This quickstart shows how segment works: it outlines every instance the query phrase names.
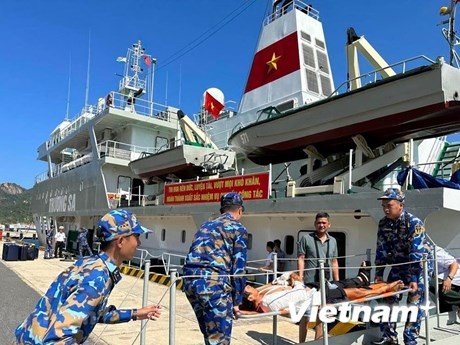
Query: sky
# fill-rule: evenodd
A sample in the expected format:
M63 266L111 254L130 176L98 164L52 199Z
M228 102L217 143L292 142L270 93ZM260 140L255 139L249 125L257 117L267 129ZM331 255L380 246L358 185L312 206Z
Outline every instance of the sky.
M181 108L187 115L198 112L203 92L211 86L223 90L226 101L232 100L239 103L253 57L263 19L272 0L138 0L134 1L102 0L17 0L0 2L0 117L2 125L0 160L0 182L14 182L26 188L32 188L36 177L47 169L46 163L37 160L37 148L48 139L54 128L65 118L68 100L69 74L71 87L69 117L73 118L79 113L85 102L88 50L91 46L89 103L94 104L111 90L116 90L123 65L116 62L116 57L125 56L128 47L139 39L148 53L157 59L154 98L156 102ZM346 78L345 42L347 28L354 27L358 35L363 35L390 64L421 54L433 59L439 56L448 57L449 51L438 25L443 19L439 14L439 7L449 4L450 0L388 0L384 1L354 0L306 0L319 12L324 29L335 85L340 85ZM197 46L197 39L209 37Z

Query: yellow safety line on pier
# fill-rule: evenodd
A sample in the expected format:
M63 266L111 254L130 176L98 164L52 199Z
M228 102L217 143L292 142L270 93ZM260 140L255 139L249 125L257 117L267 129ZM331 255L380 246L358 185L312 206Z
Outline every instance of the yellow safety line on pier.
M150 273L149 276L149 281L150 281L163 285L170 286L170 277L162 274L154 273ZM126 266L122 266L120 270L123 274L136 277L137 278L143 278L144 275L144 271L136 268ZM176 285L177 290L182 288L183 281L179 280Z

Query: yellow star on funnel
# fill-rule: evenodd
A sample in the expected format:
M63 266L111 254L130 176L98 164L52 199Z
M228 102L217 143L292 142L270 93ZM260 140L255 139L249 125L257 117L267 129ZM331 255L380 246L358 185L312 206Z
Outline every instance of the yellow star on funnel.
M277 63L281 56L276 56L276 53L273 53L271 60L265 63L268 65L268 69L267 74L270 73L271 70L277 70Z

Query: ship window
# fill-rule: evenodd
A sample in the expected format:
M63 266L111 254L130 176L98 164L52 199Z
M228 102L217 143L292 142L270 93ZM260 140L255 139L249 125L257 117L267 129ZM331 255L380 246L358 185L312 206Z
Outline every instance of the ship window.
M294 108L294 100L289 100L289 101L279 104L275 107L281 112L283 112Z
M305 44L302 44L303 50L304 63L308 66L314 68L316 67L315 62L314 53L313 48Z
M315 38L315 42L317 46L323 49L325 49L325 45L323 41L316 39Z
M250 233L248 233L247 249L250 250L248 249L252 249L253 241L253 235Z
M302 31L301 32L301 38L309 42L311 42L311 36L308 34Z
M155 146L156 152L164 151L165 150L169 148L169 142L168 138L157 136L155 139Z
M328 234L335 238L337 243L338 255L338 263L339 267L345 267L346 243L346 235L344 232L332 231L328 231ZM298 236L298 240L310 233L314 232L313 228L312 230L300 230ZM347 270L339 269L339 279L345 279L345 271Z
M181 242L184 243L186 242L186 230L182 230L181 235Z
M328 74L330 73L329 68L327 55L324 53L320 51L316 51L319 68L323 73Z
M161 241L165 242L163 241L165 241L166 233L166 229L162 229L161 234Z
M327 96L331 95L332 92L331 87L330 78L326 76L322 75L320 75L321 82L321 86L323 95Z
M295 243L294 236L290 235L286 235L284 240L285 244L285 251L287 255L291 255L294 253L295 247Z
M319 89L317 77L315 72L305 68L307 80L307 86L310 91L317 93L319 93Z

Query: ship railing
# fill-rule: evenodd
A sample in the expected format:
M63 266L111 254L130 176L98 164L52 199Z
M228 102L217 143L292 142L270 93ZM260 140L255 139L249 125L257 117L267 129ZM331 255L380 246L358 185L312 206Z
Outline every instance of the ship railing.
M160 269L164 272L170 272L171 269L176 269L180 272L185 261L186 256L182 254L164 252L160 254L155 255L145 249L141 249L137 248L135 254L133 257L127 264L128 267L134 267L132 266L140 267L144 266L145 262L148 260L157 264L154 266L149 266L152 268Z
M120 80L119 85L119 90L121 90L125 88L137 89L141 88L145 90L146 88L146 81L137 77L133 76L125 76Z
M140 158L143 154L148 153L154 153L158 150L154 147L147 147L130 144L115 141L111 140L107 140L98 144L98 150L101 157L110 157L114 158L123 159L130 161Z
M162 256L163 263L165 272L170 272L172 268L173 269L178 269L176 270L181 271L183 266L185 262L186 256L184 255L172 253L163 253Z
M169 122L176 120L177 122L177 116L171 116L174 112L172 107L157 103L141 98L130 98L123 94L115 92L110 92L111 97L109 102L108 98L99 98L98 103L84 106L77 116L70 120L70 123L58 133L53 135L50 139L45 142L46 149L50 149L62 140L76 131L93 118L102 114L111 107L118 109L128 111L140 115L152 117Z
M58 132L52 135L50 140L46 142L46 149L50 149L57 144L62 140L76 131L94 117L98 112L102 110L103 104L102 106L99 102L98 105L88 105L83 108L78 115L71 119L69 124Z
M304 3L303 1L298 0L294 0L286 4L284 2L279 6L273 9L272 13L265 18L264 22L264 26L272 22L276 19L296 9L300 11L317 20L319 20L319 12L315 9L309 4Z
M48 178L49 180L49 172L47 171L45 171L35 176L35 183L37 184L47 180Z
M118 109L130 112L134 114L146 116L169 122L177 120L177 116L171 116L173 108L167 106L159 103L152 102L146 99L142 98L132 97L128 97L124 94L116 92L110 92L110 101L106 101L105 107Z
M120 187L116 192L107 192L106 194L110 209L114 209L120 207L142 206L143 207L150 204L151 195L144 194L140 194L142 186L137 186L138 190L139 190L138 194L132 193L132 189L129 187L127 191L123 191ZM153 200L155 204L155 200Z
M350 85L352 85L354 81L360 80L362 86L369 84L374 83L382 79L381 73L386 70L394 70L397 75L402 74L406 72L411 69L424 66L426 63L433 64L437 62L429 58L424 55L419 55L387 66L383 68L377 69L368 73L363 74L359 76L345 81L331 93L328 98L338 95L345 87L345 92L350 91Z

